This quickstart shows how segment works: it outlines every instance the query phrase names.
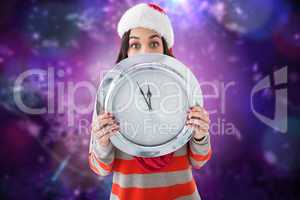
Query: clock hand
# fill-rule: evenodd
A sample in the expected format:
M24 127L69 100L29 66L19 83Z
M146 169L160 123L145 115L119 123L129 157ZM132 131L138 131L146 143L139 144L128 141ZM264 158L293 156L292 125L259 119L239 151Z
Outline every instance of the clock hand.
M144 94L144 93L139 84L137 80L137 84L141 93L142 94L145 101L148 107L148 108L150 112L150 106Z
M147 95L150 107L151 111L152 110L151 99L152 94L150 90L149 84L148 83L148 88Z

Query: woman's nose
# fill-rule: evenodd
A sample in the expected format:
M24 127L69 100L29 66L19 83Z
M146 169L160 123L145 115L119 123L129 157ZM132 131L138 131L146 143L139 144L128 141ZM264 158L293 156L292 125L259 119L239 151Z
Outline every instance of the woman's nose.
M140 53L150 53L151 51L151 49L146 46L145 46L141 49Z

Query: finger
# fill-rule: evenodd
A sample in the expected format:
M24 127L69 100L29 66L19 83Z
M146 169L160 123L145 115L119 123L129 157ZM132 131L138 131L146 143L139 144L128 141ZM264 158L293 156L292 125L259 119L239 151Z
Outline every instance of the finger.
M193 128L199 132L204 134L202 135L208 135L209 134L209 130L207 129L205 129L196 125L190 124L186 126L189 126L187 127Z
M103 126L107 126L106 125L115 123L115 121L113 117L112 118L108 118L102 119L100 123L102 127Z
M108 113L103 113L97 116L95 121L97 122L92 122L96 124L95 125L98 129L100 126L101 122L103 119L107 119L112 118L112 115Z
M107 141L105 140L107 140L112 136L118 133L117 131L114 131L110 132L110 133L105 135L103 138L103 140Z
M188 123L186 124L191 125L207 130L209 130L209 126L205 125L206 124L192 123Z
M209 113L202 107L198 106L194 106L190 108L189 111L192 112L199 112L204 114L205 115L209 115Z
M116 130L115 132L111 132L103 137L99 142L101 143L99 144L107 145L109 145L107 144L111 141L109 141L110 137L118 133Z
M117 126L115 127L111 127L111 129L110 129L105 133L107 134L102 135L102 137L101 138L105 140L106 138L111 136L113 134L117 133L119 131L119 127Z
M192 107L187 111L190 112L199 112L204 114L207 115L209 114L204 108L200 107Z
M115 119L114 121L114 118L105 118L107 119L102 119L100 123L98 124L94 124L93 127L93 131L97 132L98 131L109 125L115 124L119 124L118 123ZM101 124L100 126L98 125Z
M209 114L205 109L201 108L201 110L188 110L188 115L195 115L199 116L200 115L204 117L205 119L209 119Z
M98 135L100 138L107 134L113 130L119 128L119 126L115 124L111 125L105 127L98 132L99 134Z
M98 116L98 119L102 120L101 119L109 118L113 116L112 113L108 112L104 112Z
M209 116L199 112L190 112L188 115L188 119L193 119L193 118L197 119L201 119L206 122L209 123L210 123L210 121Z
M190 107L190 110L195 111L201 111L202 109L202 107L195 105L197 106L194 106Z
M209 126L209 124L203 120L198 118L189 118L191 119L187 119L187 123L189 123L201 126L203 125L204 126Z
M188 121L187 119L187 124L191 124L196 125L203 128L208 129L209 129L209 124L204 121L200 119L189 119Z
M105 127L99 131L95 133L97 135L95 136L99 138L99 139L106 135L107 134L108 134L113 130L117 129L120 127L116 124L115 124Z

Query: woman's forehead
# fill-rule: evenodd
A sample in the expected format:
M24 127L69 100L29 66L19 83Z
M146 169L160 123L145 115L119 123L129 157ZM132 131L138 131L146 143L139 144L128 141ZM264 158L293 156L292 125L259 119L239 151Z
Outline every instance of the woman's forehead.
M160 34L155 31L151 29L139 27L137 28L135 28L131 29L130 34L130 36L143 37L147 37L147 38L153 35L157 35L160 36Z

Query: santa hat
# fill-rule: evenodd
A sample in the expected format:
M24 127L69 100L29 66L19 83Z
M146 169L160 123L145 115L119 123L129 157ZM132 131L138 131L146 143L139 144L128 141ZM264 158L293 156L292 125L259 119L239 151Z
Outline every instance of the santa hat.
M123 34L129 30L133 28L141 27L151 29L155 31L165 38L169 49L172 51L172 47L174 43L174 35L172 25L165 11L161 7L156 4L151 3L145 4L147 3L141 3L132 7L125 12L121 18L118 24L117 29L120 38L122 38Z

